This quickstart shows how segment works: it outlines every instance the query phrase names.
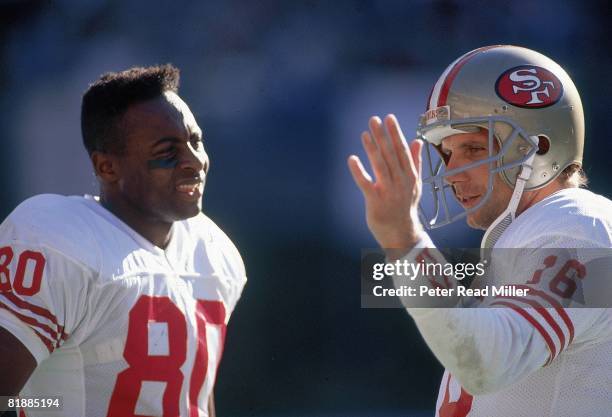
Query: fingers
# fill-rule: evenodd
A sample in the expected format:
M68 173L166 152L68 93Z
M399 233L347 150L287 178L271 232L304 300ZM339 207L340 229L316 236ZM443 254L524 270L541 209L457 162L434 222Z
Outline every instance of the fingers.
M349 169L354 180L357 185L364 195L366 195L370 193L372 189L373 185L371 176L368 174L360 160L358 156L352 155L347 160Z
M417 174L420 179L422 170L422 150L424 143L420 140L416 139L411 142L409 147L412 160Z
M403 183L416 181L420 178L421 170L421 158L422 142L417 140L408 145L401 130L400 126L395 116L390 114L385 117L384 126L380 118L376 116L370 118L369 123L370 132L363 132L361 137L363 145L372 168L377 183L384 185L396 181ZM365 193L373 189L374 183L357 156L351 156L348 161L349 168L357 185Z
M382 122L380 118L376 116L372 116L369 121L369 128L387 166L392 180L399 175L400 165L398 158L392 144L389 140Z
M410 159L410 155L406 141L400 127L399 123L394 115L390 114L385 117L385 126L388 132L400 166L403 171L408 174L413 173L412 163Z
M414 140L408 145L402 132L399 123L394 115L390 114L385 117L385 126L389 133L401 167L406 174L414 181L421 177L421 170L422 162L421 153L423 145L423 142L419 140Z
M374 141L369 132L363 132L361 137L363 146L365 150L377 181L387 184L391 179L391 175L387 164L383 157L380 149Z

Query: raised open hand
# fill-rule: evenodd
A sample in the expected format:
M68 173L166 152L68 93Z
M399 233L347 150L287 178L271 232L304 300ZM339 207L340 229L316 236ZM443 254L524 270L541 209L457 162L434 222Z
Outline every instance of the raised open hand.
M410 249L415 245L419 238L422 227L418 218L418 205L421 195L421 159L422 141L415 140L407 144L395 115L387 115L383 123L378 116L370 117L369 124L370 132L362 132L362 142L374 174L375 180L370 176L357 156L351 155L348 159L348 165L354 180L364 195L366 207L366 220L370 230L379 244L383 248Z

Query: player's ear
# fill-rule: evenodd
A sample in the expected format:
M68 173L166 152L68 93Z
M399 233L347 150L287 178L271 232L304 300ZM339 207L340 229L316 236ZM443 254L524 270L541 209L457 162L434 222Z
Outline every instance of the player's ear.
M104 183L113 183L119 180L120 177L118 161L116 156L110 153L95 151L91 155L91 159L93 164L96 176Z

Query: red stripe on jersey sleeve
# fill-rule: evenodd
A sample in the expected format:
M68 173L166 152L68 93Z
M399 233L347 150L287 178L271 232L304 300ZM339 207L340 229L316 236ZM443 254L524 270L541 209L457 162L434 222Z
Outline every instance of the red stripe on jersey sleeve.
M496 301L490 304L493 305L502 305L510 308L515 311L523 317L530 323L531 323L537 331L541 334L545 341L550 351L550 355L544 366L548 365L556 356L556 348L551 337L538 321L533 318L525 309L518 307L514 304L503 301Z
M54 335L55 339L57 336L54 331L47 326L40 323L34 319L13 310L6 305L0 301L0 308L3 308L18 318L23 322L29 325L29 326L45 345L49 351L50 354L54 349L54 345L52 341L40 333L35 327L40 328Z
M56 326L58 327L58 331L61 326L59 325L56 317L48 310L36 305L23 300L17 296L12 292L6 292L1 294L18 307L22 309L27 309L33 313L48 319Z
M496 298L500 298L508 300L514 300L528 304L536 310L546 321L557 335L559 339L560 343L560 349L559 354L565 347L565 335L561 329L559 325L555 320L541 304L534 300L521 297L511 296L496 296Z
M51 336L53 340L59 340L61 336L58 333L58 332L47 325L43 323L41 323L36 319L22 314L18 311L5 304L0 301L0 306L10 311L14 314L18 314L22 317L25 317L29 319L28 324L35 326L46 332Z
M68 336L64 331L64 326L60 326L55 316L48 310L36 305L30 303L22 299L17 296L12 292L8 292L0 294L10 301L15 305L21 309L30 311L32 313L45 318L51 321L56 327L56 331L54 335L54 339L58 342L61 340L67 340Z
M530 286L526 285L516 285L516 288L526 289L529 291L528 294L538 296L548 302L555 310L559 315L567 327L569 332L569 339L568 346L572 343L574 336L574 328L573 324L564 307L560 303L560 302L550 295L543 291L538 290Z

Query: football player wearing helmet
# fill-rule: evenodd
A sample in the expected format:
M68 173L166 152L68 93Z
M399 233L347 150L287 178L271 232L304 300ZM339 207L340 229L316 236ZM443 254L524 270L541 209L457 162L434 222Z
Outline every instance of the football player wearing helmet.
M481 252L489 262L485 279L471 284L480 288L508 283L528 290L523 297L511 293L471 300L456 296L436 301L435 306L476 308L415 308L434 306L410 296L401 299L430 348L446 368L436 406L436 417L595 416L607 415L612 398L612 365L607 358L612 354L612 309L571 307L608 307L591 301L598 293L610 294L612 286L592 265L608 264L612 239L612 201L580 187L586 183L581 169L584 138L584 115L578 91L567 73L550 58L527 48L498 44L468 52L449 65L435 84L417 128L417 140L407 143L394 116L373 117L361 138L375 177L370 176L357 156L349 157L348 166L365 199L368 226L381 247L388 250L388 256L415 262L428 258L442 261L426 231L465 218L471 227L485 229ZM456 280L434 280L428 282L429 286L457 286Z

